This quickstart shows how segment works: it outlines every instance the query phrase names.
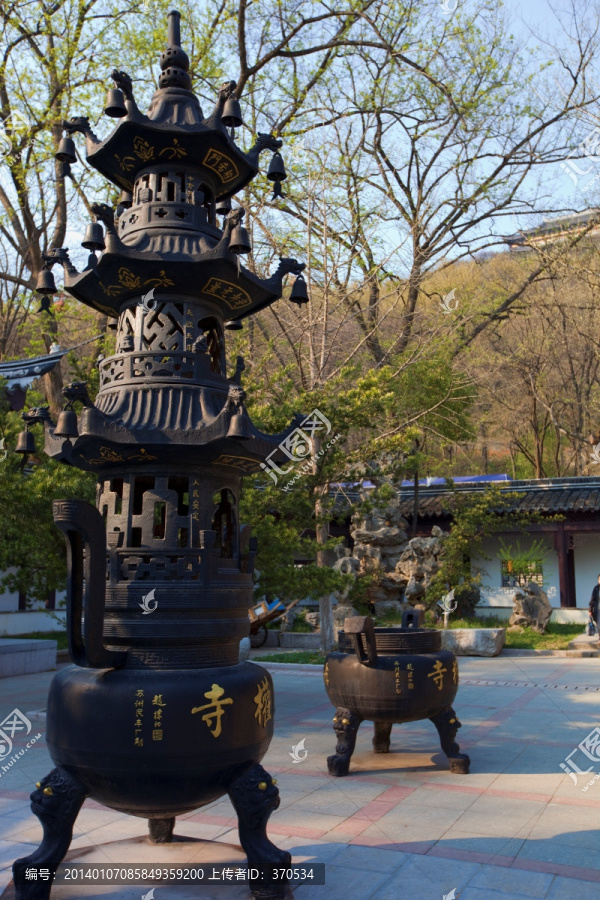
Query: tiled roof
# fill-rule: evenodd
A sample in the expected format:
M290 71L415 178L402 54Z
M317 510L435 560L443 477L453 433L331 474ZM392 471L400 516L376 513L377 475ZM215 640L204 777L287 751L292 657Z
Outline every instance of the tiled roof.
M501 507L505 511L526 511L546 513L589 512L600 512L600 478L595 476L566 478L519 480L510 482L501 488L502 492L515 493L519 496L508 499L506 505ZM454 499L452 492L432 486L419 488L419 517L439 517L451 514ZM404 516L412 516L414 503L413 490L404 489L399 492L401 511ZM479 493L490 486L486 484L467 483L454 486L457 493Z

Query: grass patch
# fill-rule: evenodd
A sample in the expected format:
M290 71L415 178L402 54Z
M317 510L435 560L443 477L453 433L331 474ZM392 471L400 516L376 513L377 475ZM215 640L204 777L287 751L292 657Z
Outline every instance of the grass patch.
M584 625L576 623L563 624L549 623L544 634L540 634L533 629L528 627L518 631L508 631L508 620L493 616L486 617L473 617L457 619L450 618L449 625L450 629L471 628L497 628L502 627L507 629L506 634L505 647L511 649L567 649L569 642L584 632ZM390 613L375 619L375 625L381 627L400 626L401 622L397 613ZM436 625L434 617L428 612L425 617L425 627L437 627L441 629L441 625Z
M583 632L583 625L575 623L563 624L549 623L546 628L544 635L529 627L524 627L518 631L508 631L508 621L497 617L459 619L450 622L450 628L470 628L477 627L490 628L505 627L506 631L505 647L513 649L568 649L568 643Z
M251 661L260 662L274 662L324 665L326 658L317 651L291 651L286 653L269 654L253 657Z
M548 623L545 634L540 634L531 628L523 628L522 631L506 632L506 647L517 649L567 649L569 642L583 633L584 627L580 624L564 624Z
M308 623L304 617L298 617L294 622L290 631L294 633L314 633L314 628Z
M58 631L59 632L32 632L25 634L12 636L19 639L51 639L57 641L57 650L63 650L68 649L68 640L67 633Z

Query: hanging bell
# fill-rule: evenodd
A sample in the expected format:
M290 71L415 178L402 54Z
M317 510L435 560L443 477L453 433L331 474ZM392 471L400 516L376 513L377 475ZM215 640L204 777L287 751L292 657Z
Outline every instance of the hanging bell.
M105 249L104 234L102 226L99 222L91 223L86 227L84 239L81 244L83 248L93 251Z
M77 417L76 413L72 410L62 410L57 419L57 424L54 431L54 436L62 438L77 438L79 434L78 430Z
M115 118L120 118L127 115L127 110L125 105L123 92L118 88L108 89L105 109L104 111L107 116Z
M241 108L238 99L234 96L230 96L225 102L221 118L222 123L226 126L235 128L240 127L243 123L241 112Z
M243 330L243 325L240 321L236 320L232 320L225 322L224 327L227 330L232 331L236 331Z
M69 137L63 137L60 142L55 157L58 161L65 163L75 163L77 159L74 141Z
M289 299L292 302L298 305L302 305L308 303L309 300L306 282L301 272L295 279Z
M248 426L248 418L240 412L236 412L231 418L227 436L229 438L245 440L250 438L250 432Z
M215 210L217 215L227 215L231 211L232 207L231 201L230 197L225 199L217 200Z
M281 187L281 182L287 178L287 174L285 170L284 163L279 151L275 151L271 160L267 174L268 180L274 182L272 199L284 196Z
M25 430L19 433L15 450L16 453L28 455L35 453L36 449L34 438L27 428Z
M42 268L38 275L36 287L36 292L45 295L50 295L56 293L57 290L53 274L51 270L47 268Z
M247 231L242 225L236 225L233 229L231 234L229 246L229 251L237 255L241 255L250 253L251 247L249 236Z

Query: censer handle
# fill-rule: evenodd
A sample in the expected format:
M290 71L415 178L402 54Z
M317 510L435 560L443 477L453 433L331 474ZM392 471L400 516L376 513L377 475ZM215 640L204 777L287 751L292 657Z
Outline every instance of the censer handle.
M70 656L77 666L93 668L116 668L125 664L127 653L123 651L109 651L104 646L103 641L106 571L106 540L104 523L98 510L86 502L71 500L53 501L53 513L55 524L66 535L68 576L67 585L67 628ZM83 633L81 624L82 614L84 618Z
M368 667L375 667L377 663L377 659L376 638L372 619L368 616L364 617L349 617L344 620L344 633L352 636L355 652L360 663ZM364 633L367 647L367 651L365 654L361 638Z

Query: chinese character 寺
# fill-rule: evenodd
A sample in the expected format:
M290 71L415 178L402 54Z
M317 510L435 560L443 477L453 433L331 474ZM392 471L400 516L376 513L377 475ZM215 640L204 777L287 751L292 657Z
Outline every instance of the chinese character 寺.
M434 666L433 671L428 674L428 677L432 677L439 691L441 691L443 687L443 676L447 669L445 668L440 660L437 660Z
M202 719L208 726L215 717L216 723L214 730L210 729L213 736L217 737L221 734L222 726L221 719L224 713L222 706L233 703L233 698L220 699L226 691L217 684L213 684L211 690L203 695L212 702L199 707L195 707L191 709L192 714L204 710L212 710L204 715Z

